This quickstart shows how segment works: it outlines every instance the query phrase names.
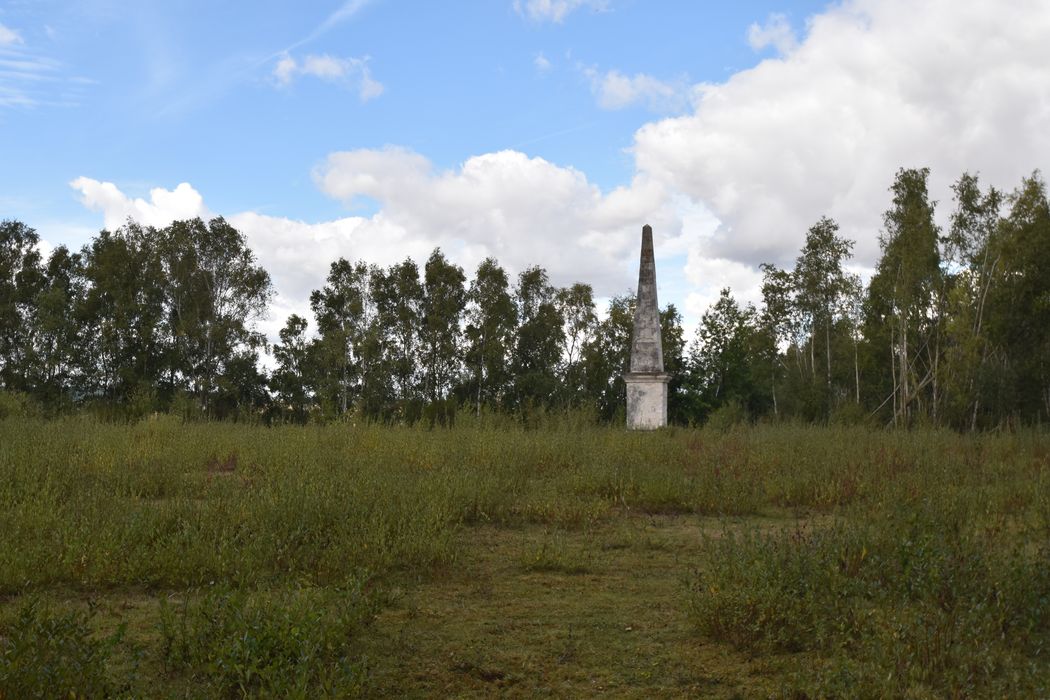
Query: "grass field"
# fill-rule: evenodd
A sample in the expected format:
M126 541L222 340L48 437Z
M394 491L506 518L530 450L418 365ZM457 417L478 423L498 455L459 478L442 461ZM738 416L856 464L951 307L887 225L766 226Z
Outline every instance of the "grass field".
M461 421L452 431L346 425L268 428L223 424L183 424L165 417L127 426L74 418L48 422L17 418L0 421L0 698L75 697L561 696L692 697L1033 697L1050 695L1050 435L1035 432L974 436L946 432L771 426L719 431L674 429L645 434L592 426L570 416L527 430L509 423Z

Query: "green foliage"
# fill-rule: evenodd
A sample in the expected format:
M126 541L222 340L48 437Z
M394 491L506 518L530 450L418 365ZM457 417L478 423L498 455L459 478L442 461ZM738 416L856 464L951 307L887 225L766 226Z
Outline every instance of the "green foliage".
M30 397L25 394L8 391L0 391L0 419L11 417L30 417L37 413Z
M462 268L449 262L439 249L435 249L425 265L420 338L422 349L422 378L424 398L430 402L444 401L453 390L461 360L461 335L460 320L466 304L465 278Z
M721 290L719 299L702 317L695 341L690 352L688 386L694 397L694 418L705 419L711 412L733 401L755 415L763 411L767 398L756 375L762 346L756 323L756 311L749 305L742 308L732 297L729 288Z
M331 264L325 287L311 292L310 303L320 333L312 352L316 361L314 381L317 385L321 405L327 405L331 413L346 414L363 389L365 359L368 354L366 341L369 337L368 330L374 310L370 295L370 276L375 273L364 263L351 264L343 257Z
M520 563L523 570L527 572L549 572L573 575L586 574L590 570L587 564L583 553L571 551L562 535L558 533L545 532L539 543L533 543L522 552Z
M974 527L969 504L936 500L930 505L876 507L871 513L822 526L800 526L790 531L728 533L708 544L702 569L691 581L691 611L702 632L750 653L816 652L823 662L797 670L795 684L808 696L860 695L867 697L930 695L951 697L1039 695L1050 681L1044 657L1050 634L1050 602L1045 594L1050 580L1050 567L1045 549L1033 550L1011 533Z
M920 416L935 416L942 306L944 302L945 282L940 265L939 230L934 220L934 203L929 200L927 185L930 170L924 169L900 169L891 188L893 203L884 215L884 232L880 240L882 255L870 284L867 305L866 336L874 344L886 348L880 374L891 377L889 416L894 425L909 425Z
M273 353L277 365L271 377L271 385L284 413L300 421L305 419L313 374L309 365L310 361L309 348L306 338L307 320L293 313L287 320L284 328L279 332L280 342L274 346Z
M191 392L210 410L221 377L228 371L227 363L246 350L253 350L264 344L264 338L254 330L253 324L265 311L273 293L269 274L259 266L243 235L220 217L206 223L198 219L174 222L158 234L157 249L160 255L162 289L168 320L167 329L175 363L172 369L182 377L177 386Z
M539 408L549 406L554 401L559 385L557 370L561 357L561 350L564 340L564 321L557 303L556 290L550 283L546 271L536 266L527 269L520 274L515 291L515 303L520 324L517 331L511 364L514 380L515 408L526 416Z
M249 592L213 587L175 603L162 603L160 621L162 656L167 667L187 677L191 683L213 697L256 697L279 698L344 697L360 693L364 670L363 661L356 656L353 642L375 612L375 598L364 594L361 581L353 580L341 586L324 588L298 588L273 592Z
M570 287L558 290L556 294L556 305L564 324L560 367L561 383L559 404L575 407L589 402L586 392L586 367L581 361L584 347L593 334L597 324L592 288L587 284L577 283Z
M736 428L746 425L748 421L748 412L737 399L731 399L709 414L705 427L709 430L720 433L726 433Z
M343 422L323 426L222 424L158 415L137 423L9 417L0 421L0 593L0 643L47 636L9 632L24 598L48 594L62 615L40 612L24 629L52 629L42 623L81 609L84 593L129 600L115 614L140 620L134 639L145 645L140 668L157 687L127 689L131 695L178 695L177 689L203 687L205 695L316 695L356 693L368 667L360 650L371 615L396 589L434 578L456 578L487 534L500 529L521 540L498 569L503 576L590 575L602 567L589 535L595 528L674 520L697 545L674 563L636 575L677 578L696 568L687 602L700 635L792 671L784 690L816 696L868 695L1044 696L1050 617L1047 535L1050 531L1050 455L1045 433L1026 431L962 436L943 430L886 431L863 426L740 423L639 433L599 424L592 413L551 411L526 426L499 413L460 413L448 430ZM94 651L99 677L123 679L129 653L123 643ZM98 616L68 626L61 650L110 638Z
M11 390L23 390L27 388L24 375L28 368L31 339L29 331L35 298L43 282L40 266L40 255L36 248L39 238L35 230L18 221L0 220L0 388Z
M633 295L619 295L611 299L607 316L597 326L593 336L583 345L582 360L584 366L586 391L595 404L600 415L611 422L623 423L623 407L626 401L626 387L621 375L629 370L631 338L635 300Z
M833 409L828 421L832 424L847 426L860 426L872 424L872 418L867 409L859 404L851 402L846 402Z
M38 599L31 598L24 601L10 620L0 620L0 698L104 698L122 694L127 687L128 674L119 682L110 665L116 647L125 635L123 627L108 636L100 636L92 627L94 612L58 612L47 609Z
M517 311L509 290L509 282L505 272L493 258L487 258L479 264L468 291L468 302L465 361L471 378L464 387L468 394L468 401L474 406L476 415L481 415L483 405L494 411L506 405L510 398L511 375L509 366L515 331L518 323Z
M398 401L403 409L405 404L419 398L419 368L416 362L424 293L417 264L409 258L401 263L393 266L388 271L376 270L370 280L370 289L377 311L372 324L371 332L377 342L375 363L380 372L378 376L370 373L369 380L382 383L384 387L370 387L370 393L377 394L385 389L393 400L384 407L387 415L397 411Z

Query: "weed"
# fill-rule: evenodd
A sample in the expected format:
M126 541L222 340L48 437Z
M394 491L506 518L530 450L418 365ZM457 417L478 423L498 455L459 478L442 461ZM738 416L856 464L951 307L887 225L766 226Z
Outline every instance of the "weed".
M81 613L84 596L168 598L160 641L142 632L147 664L163 658L174 680L155 672L149 682L165 689L185 678L199 679L216 693L322 693L326 687L357 688L363 667L352 642L385 589L416 586L460 566L483 528L507 531L525 541L509 558L512 570L600 575L599 557L652 555L682 547L682 541L614 530L643 516L730 516L724 535L706 540L687 605L699 632L761 660L797 653L807 660L790 675L776 671L788 690L812 696L846 695L850 683L864 695L1046 695L1050 574L1046 572L1050 524L1050 439L1038 430L968 436L928 429L893 433L841 420L825 427L784 424L749 426L731 415L707 427L641 433L538 413L522 424L461 413L449 429L344 424L272 427L211 423L160 416L134 423L107 423L82 415L47 421L12 406L9 396L0 423L0 587L5 679L30 662L79 655L107 685L96 694L120 692L117 652ZM56 592L75 599L59 611L36 610L19 628L22 599ZM677 578L697 561L690 555L638 576ZM371 571L377 597L359 605L353 591L361 571ZM800 524L771 534L768 521L796 513ZM496 573L484 586L496 601L504 583ZM601 527L612 533L603 544L590 536ZM620 603L615 597L604 601L603 615ZM546 531L538 540L521 533Z
M577 551L571 551L567 544L564 536L558 533L545 532L539 542L525 548L521 557L521 568L528 572L538 572L557 573L573 575L588 573L591 568L589 564L589 554Z
M250 696L296 698L342 696L360 692L364 667L354 653L353 640L375 612L374 601L363 593L359 582L342 587L323 589L303 588L290 591L248 593L220 587L213 588L175 604L163 604L160 618L163 658L170 669L188 675L197 686L203 684L213 696Z
M49 697L94 698L110 697L126 691L133 674L128 674L121 683L113 676L110 662L116 648L125 635L123 626L110 636L99 636L92 628L93 610L57 612L48 609L37 599L31 598L23 602L12 620L0 626L0 698L42 698Z
M957 509L927 505L914 510L895 507L844 520L824 528L801 528L769 534L754 530L708 542L704 568L692 578L691 610L698 627L706 634L754 654L786 652L818 652L827 663L799 671L797 685L809 696L909 696L917 693L956 697L1036 694L1050 680L1044 652L1050 639L1050 563L1045 554L1007 539L988 540L986 535L967 525L967 514Z

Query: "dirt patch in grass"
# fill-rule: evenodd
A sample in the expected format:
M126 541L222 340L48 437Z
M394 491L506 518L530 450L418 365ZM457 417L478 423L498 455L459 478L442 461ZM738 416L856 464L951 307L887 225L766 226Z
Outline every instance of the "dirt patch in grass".
M364 645L370 693L376 696L429 697L554 696L579 697L606 694L621 697L724 697L764 695L773 690L770 660L759 662L699 638L683 610L684 576L694 567L705 534L717 535L726 525L716 519L682 516L630 516L582 529L556 531L541 527L510 529L479 526L463 530L463 556L454 568L397 596L395 603L379 614Z

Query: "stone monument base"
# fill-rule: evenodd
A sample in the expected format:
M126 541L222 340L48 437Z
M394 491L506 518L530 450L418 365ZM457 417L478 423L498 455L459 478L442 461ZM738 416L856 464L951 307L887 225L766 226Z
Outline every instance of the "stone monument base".
M671 375L663 372L630 372L622 375L626 384L627 406L627 429L649 430L665 427L667 423L667 411L668 385Z

